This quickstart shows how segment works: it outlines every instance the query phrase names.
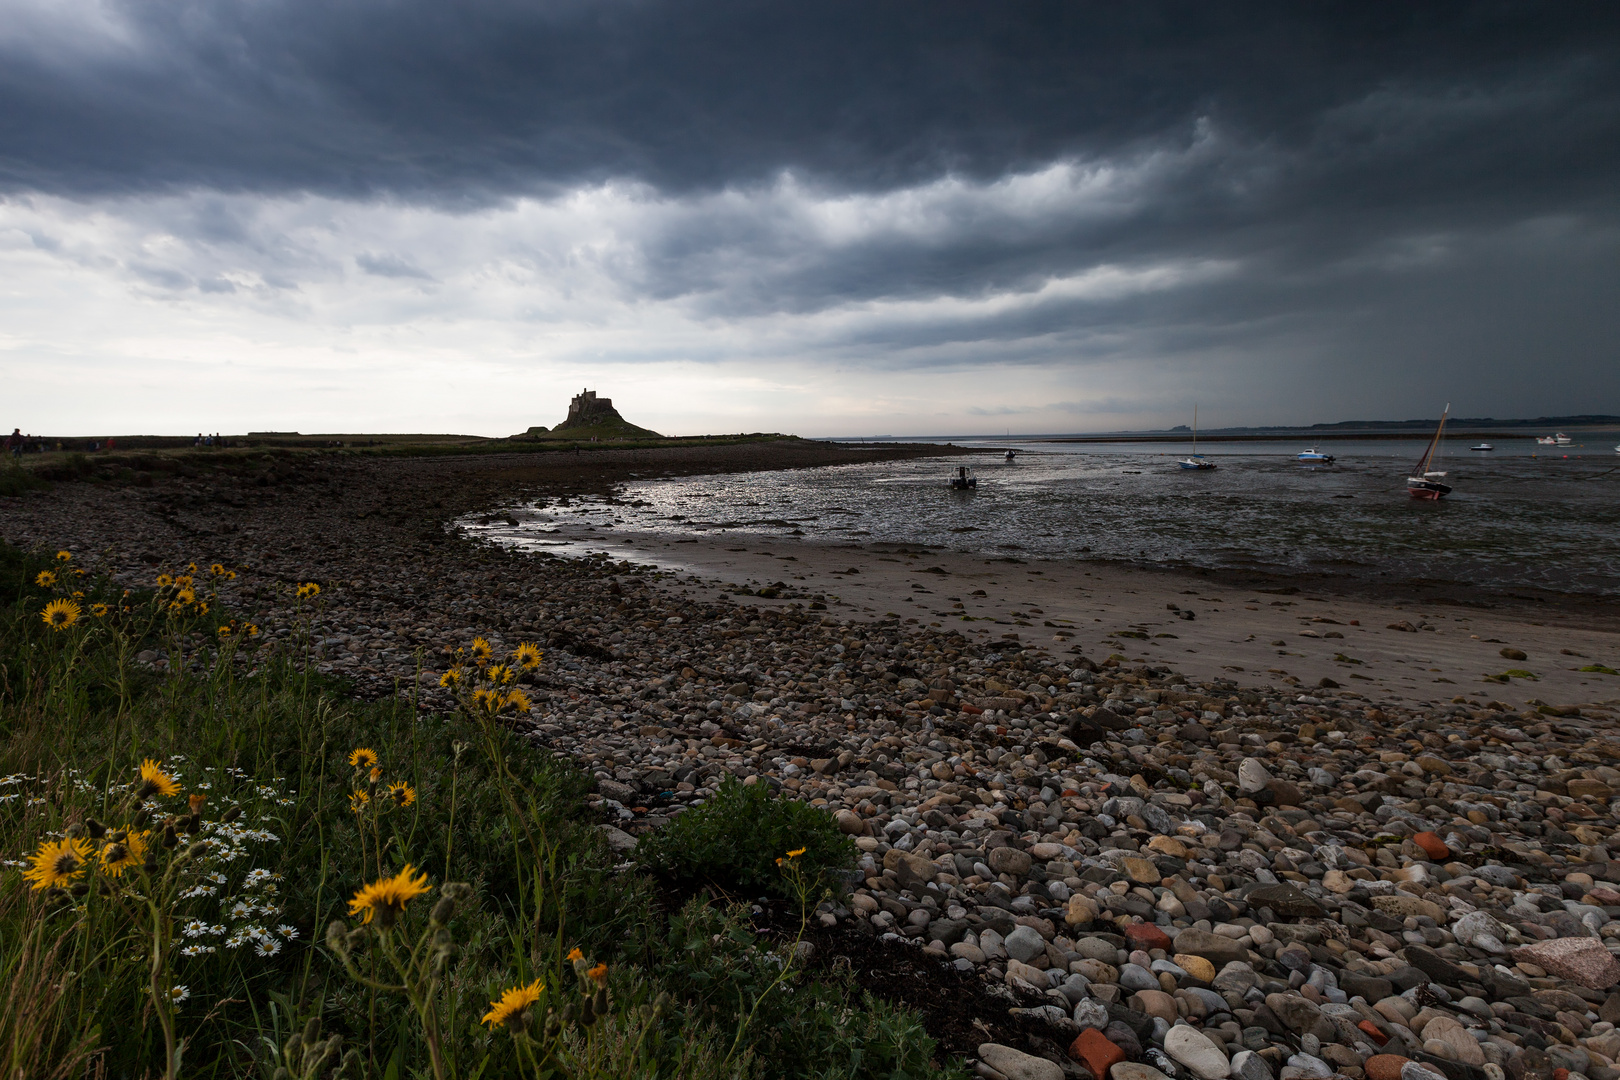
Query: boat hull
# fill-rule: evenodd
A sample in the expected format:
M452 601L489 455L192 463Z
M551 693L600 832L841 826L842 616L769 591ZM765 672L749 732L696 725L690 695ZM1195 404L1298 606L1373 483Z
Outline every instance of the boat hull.
M1184 470L1197 471L1209 471L1213 470L1217 467L1213 462L1183 460L1178 463L1180 468Z
M1453 489L1449 486L1430 479L1418 478L1409 478L1407 482L1408 493L1412 498L1427 500L1437 500L1451 493Z

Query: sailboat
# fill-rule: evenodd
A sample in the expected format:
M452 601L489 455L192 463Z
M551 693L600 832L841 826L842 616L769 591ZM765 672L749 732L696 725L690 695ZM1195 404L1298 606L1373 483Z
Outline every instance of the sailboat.
M1436 431L1411 476L1407 479L1407 487L1410 497L1435 501L1452 492L1452 488L1439 480L1447 475L1445 471L1432 471L1430 467L1437 452L1449 412L1449 403L1447 403Z
M1187 459L1182 459L1178 462L1180 469L1193 470L1213 470L1217 468L1216 464L1207 460L1197 451L1197 406L1196 403L1193 421L1193 455Z

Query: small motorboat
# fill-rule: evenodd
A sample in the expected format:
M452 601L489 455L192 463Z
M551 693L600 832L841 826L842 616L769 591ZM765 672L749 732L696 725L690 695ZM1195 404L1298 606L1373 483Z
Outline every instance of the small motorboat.
M1011 449L1007 449L1004 455L1004 460L1007 462L1013 462L1016 456L1015 451Z
M1437 451L1440 447L1444 428L1449 412L1449 402L1443 412L1435 433L1422 456L1407 481L1408 494L1413 498L1425 500L1437 500L1451 493L1453 488L1440 481L1446 476L1446 471L1435 471L1431 469Z
M1494 451L1494 445L1487 443L1482 443L1468 448L1472 451L1483 452L1489 452Z
M954 490L969 490L976 489L977 479L971 468L959 466L954 476L950 480L950 487Z
M1317 447L1312 447L1298 454L1297 459L1302 462L1312 464L1332 464L1335 460L1333 455L1322 453Z
M1564 433L1556 433L1555 435L1546 437L1538 437L1535 441L1541 445L1572 445L1573 439Z

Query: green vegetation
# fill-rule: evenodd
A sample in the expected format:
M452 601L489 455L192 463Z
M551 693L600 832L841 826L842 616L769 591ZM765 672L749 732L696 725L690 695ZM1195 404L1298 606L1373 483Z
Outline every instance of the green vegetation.
M468 645L458 713L430 715L406 700L362 703L299 663L309 642L300 628L273 646L244 613L223 611L209 586L230 568L174 568L149 591L131 595L77 572L70 557L28 556L0 546L0 817L8 841L0 874L0 976L9 1004L0 1014L0 1076L418 1077L917 1077L936 1074L934 1046L915 1015L862 997L846 977L806 978L797 941L756 934L742 910L691 902L673 914L661 910L651 877L619 870L584 804L589 778L511 734L498 714L521 703L522 671L542 660ZM805 921L823 871L840 864L839 838L824 813L801 807L755 819L726 815L734 844L769 862ZM686 829L709 843L723 830L713 810ZM308 584L295 597L312 621L321 599ZM684 866L713 859L676 848L668 857Z
M779 864L784 852L796 851L799 868L818 893L826 889L841 890L843 883L837 872L852 868L856 852L852 840L841 832L830 815L798 800L776 798L767 784L746 785L727 777L713 798L700 807L682 814L663 830L643 842L638 852L645 865L685 886L713 884L792 895L792 884L782 875Z

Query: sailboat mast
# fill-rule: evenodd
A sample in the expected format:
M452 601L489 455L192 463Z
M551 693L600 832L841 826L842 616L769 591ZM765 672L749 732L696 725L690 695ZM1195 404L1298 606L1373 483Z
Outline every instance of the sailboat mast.
M1438 446L1449 412L1449 401L1444 410L1436 431L1419 462L1417 468L1416 475L1422 477L1428 470L1435 451Z
M1197 457L1197 405L1195 402L1195 410L1193 430L1193 456Z

